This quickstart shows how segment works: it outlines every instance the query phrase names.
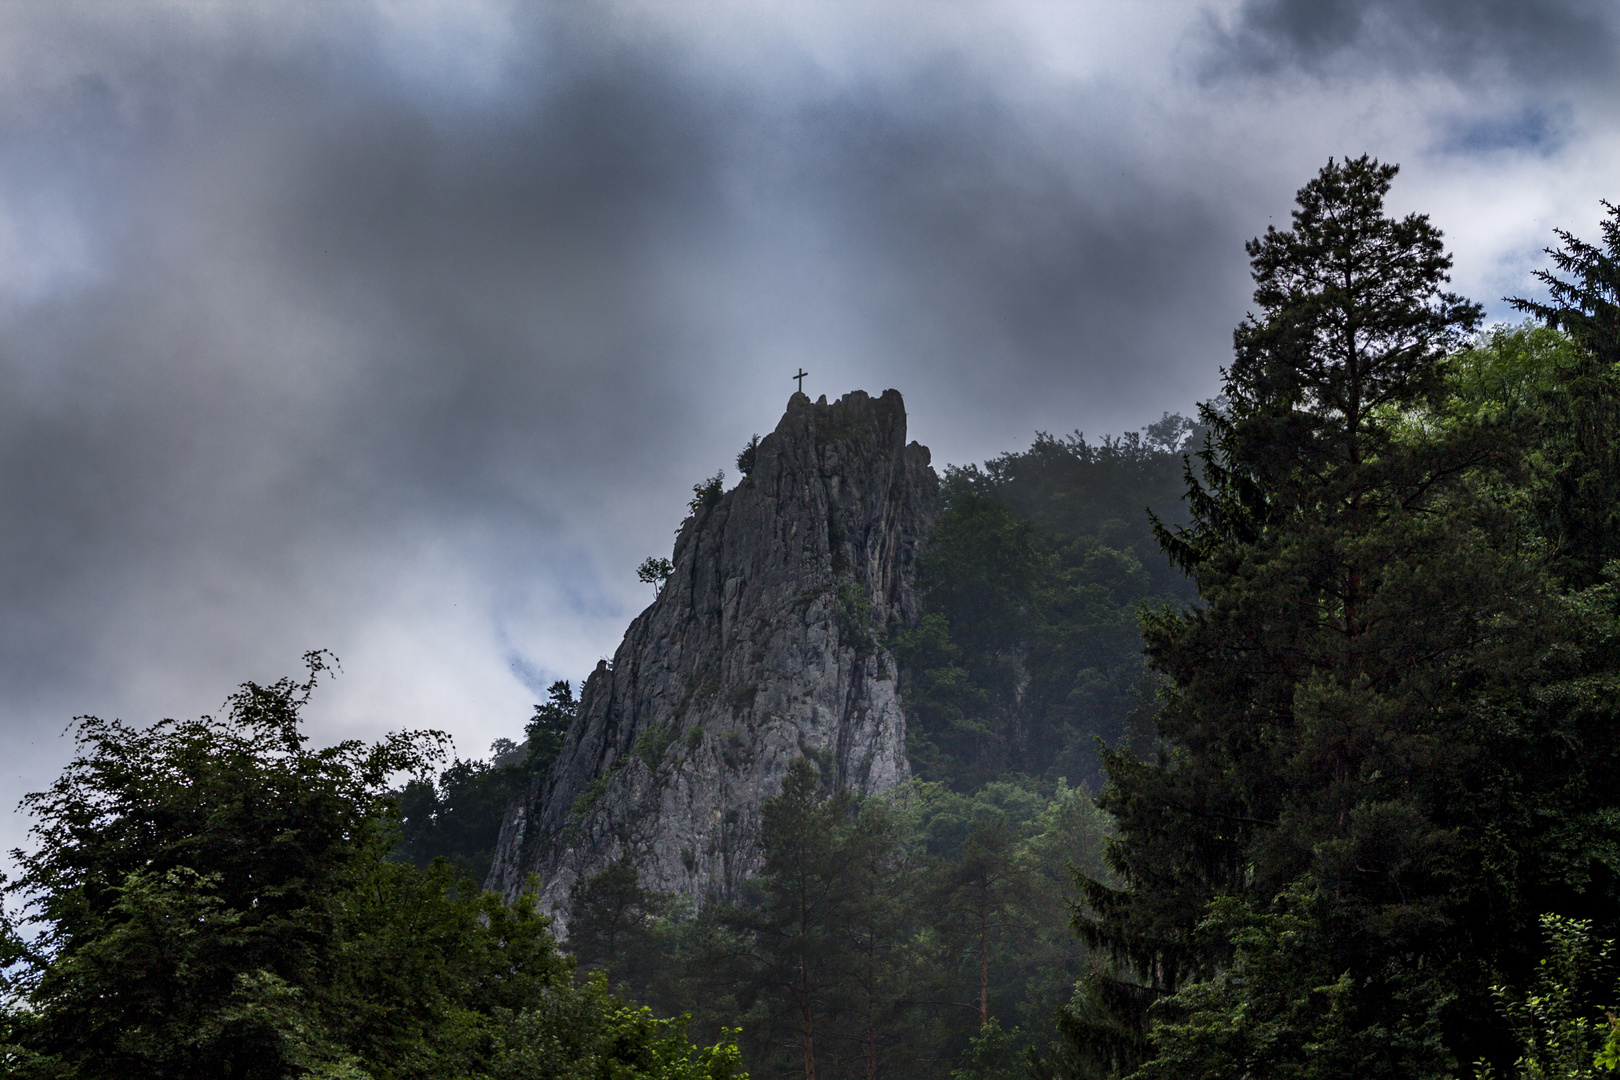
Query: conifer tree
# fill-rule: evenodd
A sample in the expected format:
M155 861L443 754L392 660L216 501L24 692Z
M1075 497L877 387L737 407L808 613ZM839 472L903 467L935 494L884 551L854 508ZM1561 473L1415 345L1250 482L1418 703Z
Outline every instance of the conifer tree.
M577 880L570 891L568 942L570 950L582 969L605 972L613 986L627 986L638 1000L646 1001L656 968L652 935L655 920L667 913L671 898L643 887L632 858L627 853L595 875Z
M1490 952L1474 935L1523 933L1511 912L1522 877L1504 868L1505 828L1527 785L1502 725L1545 677L1550 617L1537 565L1525 556L1517 524L1483 478L1506 454L1478 425L1432 423L1444 409L1447 358L1477 325L1481 309L1444 290L1450 260L1427 217L1386 218L1382 201L1397 170L1366 158L1330 164L1300 191L1291 227L1249 243L1259 309L1239 326L1221 403L1201 409L1208 430L1200 477L1189 476L1190 527L1161 531L1166 550L1196 580L1203 607L1153 615L1145 626L1150 662L1170 680L1157 723L1168 749L1152 762L1113 752L1104 803L1121 825L1111 858L1121 889L1091 880L1081 932L1121 964L1095 995L1091 1031L1113 1034L1107 1071L1131 1072L1119 1024L1157 1018L1144 1076L1445 1075L1490 1042L1489 1023L1468 1015L1487 993Z
M835 990L846 958L835 936L836 922L846 898L853 854L843 842L853 805L846 793L827 794L815 765L801 756L790 766L779 795L764 804L761 836L765 860L758 882L757 902L730 910L724 919L743 942L743 979L751 984L768 1017L769 1037L805 1080L817 1080L828 1055Z
M1620 556L1620 207L1605 203L1609 215L1602 225L1602 244L1596 246L1559 229L1560 247L1548 250L1554 268L1535 274L1548 288L1548 301L1514 300L1514 305L1567 334L1575 347L1554 383L1544 387L1530 412L1535 440L1544 450L1545 480L1535 491L1559 571L1577 587L1593 585L1602 579L1605 565Z

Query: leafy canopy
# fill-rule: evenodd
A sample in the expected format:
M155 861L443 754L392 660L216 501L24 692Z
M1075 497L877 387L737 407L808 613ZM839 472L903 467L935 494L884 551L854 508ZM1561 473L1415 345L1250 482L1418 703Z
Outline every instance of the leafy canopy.
M221 717L162 722L144 729L84 716L77 724L78 754L51 788L23 799L34 816L35 850L15 853L23 874L7 891L20 897L40 936L26 946L10 928L0 941L15 962L0 1019L0 1060L7 1076L82 1078L434 1078L443 1077L726 1080L738 1069L731 1037L700 1053L686 1041L682 1021L659 1020L612 997L600 981L578 985L530 896L509 907L443 859L424 869L387 858L394 833L390 778L402 771L421 774L443 757L444 736L426 731L315 749L301 728L301 713L330 657L312 652L306 680L242 685Z

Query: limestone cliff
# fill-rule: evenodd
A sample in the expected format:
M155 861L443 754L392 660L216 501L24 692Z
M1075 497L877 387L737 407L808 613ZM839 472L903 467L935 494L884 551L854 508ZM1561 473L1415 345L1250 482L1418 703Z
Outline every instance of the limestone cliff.
M757 868L759 813L793 759L807 753L830 767L838 784L867 794L892 788L908 776L904 720L897 693L895 662L882 645L886 626L914 624L919 612L912 581L920 545L938 506L938 484L925 447L907 441L902 396L891 389L876 399L857 391L830 405L795 393L775 431L760 441L750 475L684 521L674 546L674 572L651 605L630 626L610 665L604 661L587 679L576 719L551 774L537 777L507 811L488 887L514 898L531 874L539 875L544 907L564 915L570 886L629 851L647 887L690 895L696 904L730 893Z

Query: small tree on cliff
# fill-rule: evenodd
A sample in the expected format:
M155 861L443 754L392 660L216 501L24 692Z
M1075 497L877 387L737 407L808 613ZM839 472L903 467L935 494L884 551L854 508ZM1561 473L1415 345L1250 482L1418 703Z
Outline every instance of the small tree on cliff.
M638 580L643 583L654 584L656 592L661 592L664 583L673 573L674 568L672 563L669 559L650 556L639 565L637 570Z
M571 682L567 680L556 680L548 687L548 700L542 704L536 704L532 715L525 727L527 754L523 768L530 774L546 774L560 753L564 739L576 715L579 704L574 695Z

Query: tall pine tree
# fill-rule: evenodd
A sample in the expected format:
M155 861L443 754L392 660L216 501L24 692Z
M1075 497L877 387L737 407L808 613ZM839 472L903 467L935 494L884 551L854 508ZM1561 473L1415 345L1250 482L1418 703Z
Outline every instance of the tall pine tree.
M1091 880L1081 933L1117 960L1115 972L1096 980L1071 1032L1108 1042L1073 1057L1101 1071L1159 1076L1438 1076L1504 1051L1489 1020L1488 985L1533 933L1535 884L1528 856L1548 830L1536 810L1568 774L1545 754L1567 736L1570 712L1546 694L1568 671L1571 618L1536 556L1541 545L1508 484L1519 457L1488 409L1462 417L1448 406L1448 359L1480 321L1480 308L1444 290L1450 260L1426 216L1387 217L1382 202L1397 169L1365 158L1329 164L1299 192L1291 228L1250 242L1258 311L1239 326L1220 404L1201 410L1210 433L1189 486L1192 524L1160 533L1168 553L1195 579L1203 605L1147 620L1148 658L1169 681L1157 722L1166 749L1153 762L1113 753L1103 802L1120 823L1111 858L1120 888ZM1152 1018L1151 1043L1120 1037Z

